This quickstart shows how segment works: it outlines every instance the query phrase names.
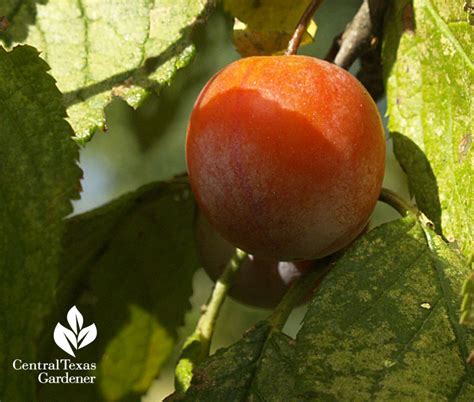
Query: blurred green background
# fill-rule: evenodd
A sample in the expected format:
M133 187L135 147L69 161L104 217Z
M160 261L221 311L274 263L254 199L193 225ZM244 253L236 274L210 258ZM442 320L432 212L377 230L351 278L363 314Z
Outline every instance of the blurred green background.
M210 77L227 64L239 58L231 43L232 19L219 7L206 25L197 29L194 40L197 48L197 54L191 65L179 72L169 87L165 88L159 95L151 95L139 109L134 111L122 101L115 99L107 109L107 133L97 132L93 139L81 152L81 164L84 174L82 199L75 203L75 214L95 207L139 186L152 181L169 178L186 170L185 163L184 145L187 123L194 102L201 89ZM359 7L361 0L331 0L323 3L316 15L318 30L314 43L301 49L300 53L323 58L336 35L340 33ZM260 310L241 305L229 299L224 304L221 316L226 318L218 321L215 337L213 341L213 350L231 344L240 338L243 332L269 313L264 310ZM180 330L181 342L192 330L198 318L200 306L205 303L213 285L201 268L194 277L194 294L191 301L193 308L186 316L186 325ZM173 372L179 346L144 400L149 401L160 400L173 391ZM384 185L408 197L406 180L393 155L390 141L387 148L386 175ZM397 218L397 214L388 207L379 203L372 217L372 226ZM300 307L293 312L285 328L287 334L294 336L297 332L306 307ZM381 115L385 116L386 104L383 99L379 104Z

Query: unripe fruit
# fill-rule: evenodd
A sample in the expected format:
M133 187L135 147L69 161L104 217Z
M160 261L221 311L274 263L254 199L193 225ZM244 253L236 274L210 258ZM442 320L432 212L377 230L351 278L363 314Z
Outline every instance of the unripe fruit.
M194 107L187 132L186 155L191 185L201 210L221 235L234 245L256 256L281 261L301 259L311 260L332 254L353 241L365 226L378 198L384 173L385 146L382 122L375 103L360 83L346 71L330 63L306 56L268 56L245 58L230 64L211 79L202 91Z
M275 308L291 285L308 269L320 269L330 263L325 259L318 262L305 261L291 262L282 262L267 260L252 256L248 256L241 266L235 277L229 290L229 295L237 301L251 306L263 308ZM195 236L198 253L204 269L212 280L216 281L222 273L235 248L218 234L203 215L199 214L195 223ZM311 297L310 293L307 298Z

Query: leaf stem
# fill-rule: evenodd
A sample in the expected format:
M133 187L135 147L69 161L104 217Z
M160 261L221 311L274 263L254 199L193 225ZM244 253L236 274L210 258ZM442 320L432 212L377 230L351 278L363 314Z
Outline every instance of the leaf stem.
M379 197L379 201L383 202L389 205L399 212L402 216L406 216L410 212L416 215L420 215L418 209L414 206L407 200L390 190L383 187Z
M300 45L302 38L313 15L318 8L321 4L323 0L312 0L306 9L296 27L293 35L289 42L285 55L293 55L297 54L298 49Z
M222 274L217 281L213 289L209 299L207 305L203 307L203 311L194 331L186 340L183 346L175 371L175 386L178 393L185 392L190 385L194 367L205 359L209 354L212 337L218 315L233 280L241 265L247 256L247 253L237 248L234 254L227 264Z
M283 298L270 316L268 320L273 330L281 331L287 320L291 312L298 304L311 290L315 289L332 267L331 260L330 258L321 259L321 265L309 270L299 277L286 293Z
M429 229L434 231L435 227L434 223L425 215L413 205L408 201L394 192L383 187L379 199L379 200L391 206L395 209L404 217L409 214L413 214L424 229Z

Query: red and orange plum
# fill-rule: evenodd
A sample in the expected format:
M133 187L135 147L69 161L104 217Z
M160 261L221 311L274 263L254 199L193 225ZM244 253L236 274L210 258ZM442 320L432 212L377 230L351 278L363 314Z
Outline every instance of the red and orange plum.
M330 63L306 56L269 56L245 58L228 65L210 80L200 94L193 109L187 133L186 152L187 164L192 188L200 208L219 233L232 244L258 257L282 261L322 258L341 249L353 241L363 230L375 206L381 187L384 172L385 146L383 127L377 107L364 87L348 72Z

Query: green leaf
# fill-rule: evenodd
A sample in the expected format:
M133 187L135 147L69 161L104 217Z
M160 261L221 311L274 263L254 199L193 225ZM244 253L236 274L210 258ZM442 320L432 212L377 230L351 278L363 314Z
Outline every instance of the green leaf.
M81 172L77 165L78 148L71 138L73 133L65 118L66 112L53 79L47 72L49 68L33 47L19 46L8 53L0 46L0 165L2 173L0 177L0 307L0 400L34 400L35 376L17 372L12 369L12 360L34 361L37 355L36 346L45 314L51 309L54 302L54 290L58 277L58 268L64 224L62 219L72 211L70 200L78 197Z
M470 325L474 324L474 273L471 273L465 280L463 285L462 292L462 296L463 298L461 308L461 318L460 320L461 324L470 324Z
M97 361L97 388L94 396L88 397L97 400L115 400L145 393L170 355L177 338L177 329L183 324L185 312L190 308L189 299L192 293L192 277L198 265L195 253L193 232L194 202L187 183L181 179L170 182L153 183L93 211L71 218L68 224L68 236L65 241L63 288L58 290L62 300L62 306L54 320L61 320L70 306L76 303L87 318L97 325L98 335L93 347L78 351L78 358L84 361ZM59 393L57 385L44 388L42 400L84 400L83 386L74 387L68 384ZM71 290L85 285L87 290L76 300L67 300ZM54 352L62 353L52 345Z
M177 70L187 65L193 57L194 49L189 37L193 26L206 15L213 4L212 0L151 0L129 1L103 0L51 0L38 2L33 0L11 0L0 4L0 15L6 15L11 25L5 32L0 32L0 37L7 45L18 42L32 44L42 51L42 56L50 65L59 88L63 92L69 119L79 141L84 142L88 140L96 127L105 128L104 109L114 96L122 97L132 107L138 107L152 88L157 90L169 82Z
M280 332L272 331L267 321L259 323L244 335L242 339L228 348L220 349L201 366L194 370L192 384L185 395L174 394L167 398L166 402L177 401L237 401L252 400L252 396L257 400L268 398L268 400L287 400L288 394L274 391L276 385L273 379L263 381L259 373L268 369L268 364L272 365L272 373L278 373L278 386L285 390L292 390L296 373L291 372L292 368L287 364L293 356L293 340ZM259 387L260 391L256 395L250 390Z
M438 232L443 234L449 241L456 242L468 258L473 254L474 213L473 206L473 162L471 145L473 129L472 118L472 98L474 75L472 42L474 29L468 23L468 15L458 1L426 0L404 0L391 3L386 25L383 55L387 85L389 128L394 134L394 149L397 157L408 176L411 191L415 196L419 207L435 224Z
M266 55L284 52L288 46L288 43L291 38L300 19L311 0L298 0L289 2L284 0L225 0L224 5L226 10L235 17L233 36L233 41L238 52L244 57L256 55ZM302 45L308 44L312 42L317 30L316 24L312 19L302 39Z
M473 368L465 363L469 347L473 345L473 333L460 326L458 308L462 281L469 270L460 257L455 253L437 236L409 217L373 230L347 253L321 288L308 311L303 327L298 335L296 364L300 366L303 373L297 384L299 392L322 395L328 398L392 400L400 399L415 400L453 400L468 392L471 400L474 394ZM304 351L311 347L318 350L310 356L305 356Z
M452 251L437 234L422 226L413 216L377 227L354 243L323 281L311 304L295 342L279 332L265 331L263 325L245 336L243 340L215 354L197 371L190 388L183 400L217 400L227 392L237 396L236 400L440 400L472 400L474 396L474 369L465 362L474 340L474 332L459 325L458 307L462 282L469 269L458 254Z

